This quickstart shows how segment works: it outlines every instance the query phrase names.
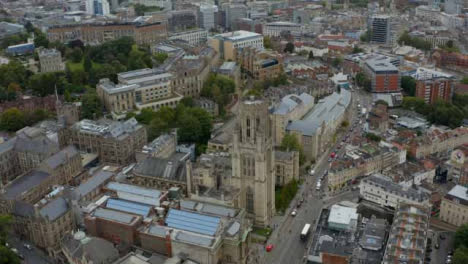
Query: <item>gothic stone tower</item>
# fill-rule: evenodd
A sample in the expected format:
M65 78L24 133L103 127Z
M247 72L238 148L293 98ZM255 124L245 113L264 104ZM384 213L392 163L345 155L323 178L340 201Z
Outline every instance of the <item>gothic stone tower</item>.
M241 102L239 108L238 123L234 135L232 153L232 182L234 186L240 189L240 207L245 208L249 216L253 219L256 226L268 226L275 211L275 196L274 188L275 184L273 146L272 142L271 125L268 110L268 102L251 97Z

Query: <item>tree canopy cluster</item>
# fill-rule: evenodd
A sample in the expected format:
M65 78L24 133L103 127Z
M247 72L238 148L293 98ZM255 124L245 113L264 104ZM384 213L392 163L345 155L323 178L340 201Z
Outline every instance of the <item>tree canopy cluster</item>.
M447 103L443 101L438 101L433 104L426 104L424 99L415 97L404 97L402 107L406 109L414 110L416 112L425 116L429 122L437 124L444 125L454 128L460 126L464 118L468 118L468 96L464 95L454 95L453 99L453 103Z
M209 98L213 100L218 104L220 113L223 116L225 112L225 106L229 103L231 99L231 95L235 92L235 82L231 79L225 76L212 73L208 77L205 82L201 91L201 96Z
M371 81L364 73L360 72L356 74L355 78L356 82L359 87L363 87L366 91L371 91Z
M410 96L415 96L416 86L416 81L413 77L409 76L403 76L401 79L401 87L406 94Z
M163 10L163 9L157 6L148 6L140 4L136 4L132 7L134 7L135 13L138 16L143 16L145 13L150 12L154 12Z
M210 114L203 109L196 107L191 107L182 102L175 109L167 107L162 107L156 112L150 109L143 109L140 114L136 115L132 113L128 114L127 118L135 117L140 122L147 125L148 137L150 141L161 135L170 131L173 129L177 129L178 139L179 142L188 143L196 143L198 149L202 148L205 146L211 135L212 125L212 118ZM186 100L187 103L190 104L190 100Z
M53 113L43 109L38 109L32 112L26 111L22 111L16 108L9 108L0 114L0 129L13 132L21 129L26 126L30 126L38 122L52 117Z
M292 180L292 181L283 186L284 187L277 188L275 195L275 206L276 210L280 212L284 212L288 207L290 203L290 202L295 196L299 188L298 183L296 180Z
M414 37L410 36L408 32L406 30L400 37L398 40L398 44L402 45L406 45L411 46L418 49L425 51L429 51L432 49L432 45L430 42L418 37Z
M454 245L455 251L453 257L453 264L463 264L468 263L468 224L465 224L458 228L458 229L455 234L455 238Z
M0 264L20 264L20 260L17 255L13 252L7 247L5 246L10 228L12 220L12 217L9 215L0 214Z
M303 149L298 140L296 135L292 134L285 134L283 138L281 143L280 148L283 151L298 151L299 153L299 162L302 166L305 160L305 157Z

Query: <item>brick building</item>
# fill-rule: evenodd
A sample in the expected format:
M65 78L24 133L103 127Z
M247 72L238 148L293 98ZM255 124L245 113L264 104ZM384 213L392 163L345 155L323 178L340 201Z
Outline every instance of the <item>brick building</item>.
M365 70L367 74L371 81L371 91L377 93L384 93L397 92L401 90L400 85L400 76L398 68L386 60L369 59L365 63Z
M424 99L426 103L431 104L435 103L438 100L442 100L446 102L450 102L454 91L454 76L443 72L437 71L430 69L422 68L418 68L415 74L411 75L416 79L416 87L415 96Z
M468 66L468 55L456 52L451 52L451 53L440 50L438 50L432 54L432 60L435 61L436 65L439 66L455 66L463 68L467 68Z
M261 50L253 47L245 47L238 51L236 58L241 67L255 79L258 80L263 81L267 79L272 79L280 75L283 71L283 57L279 53L272 51Z

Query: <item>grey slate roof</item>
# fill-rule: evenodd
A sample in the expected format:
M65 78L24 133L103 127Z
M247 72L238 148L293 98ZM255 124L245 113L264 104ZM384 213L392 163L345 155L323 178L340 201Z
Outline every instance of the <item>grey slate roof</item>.
M213 244L214 240L213 238L199 235L192 233L186 232L182 232L182 231L178 233L176 237L177 240L189 243L207 247L211 246Z
M148 158L140 162L135 166L134 171L136 174L141 175L152 177L185 182L186 176L186 170L185 163L177 159L167 159L151 157Z
M63 197L59 197L54 200L50 201L47 205L40 209L40 215L50 220L50 221L54 221L65 213L66 213L69 208L67 202Z
M96 217L118 222L126 224L130 224L136 216L122 212L106 209L102 208L99 208L95 210L94 215Z
M6 186L4 196L8 199L12 200L16 198L23 193L28 191L39 184L50 176L50 174L46 172L35 170L33 170L14 180L10 185Z
M421 188L416 189L412 187L408 188L402 188L402 186L392 181L384 176L377 173L363 179L362 181L369 183L377 187L381 188L385 191L391 193L398 194L398 196L407 198L416 201L422 202L426 200L430 199L430 195L422 190Z
M7 141L0 144L0 154L3 153L4 153L13 149L16 142L16 137L13 138Z
M79 155L79 153L75 147L73 146L67 146L67 147L61 150L57 153L46 159L43 163L49 167L49 168L54 169L58 167L66 162L68 158L74 157L75 155Z
M32 204L17 200L18 201L14 201L13 210L13 215L25 217L34 216L35 212L34 207Z
M288 160L292 158L293 156L293 152L289 151L276 151L275 149L275 159L278 160Z
M96 237L87 237L80 241L73 238L74 237L70 235L61 243L75 259L83 259L83 257L89 262L96 264L110 264L117 260L119 256L118 250L114 247L112 243L104 239Z
M58 152L59 149L57 144L45 136L44 135L38 136L34 138L30 138L24 135L18 135L15 144L15 150L18 151L25 152L42 153L51 155L54 153Z
M277 106L273 113L275 114L279 114L283 115L288 113L290 112L299 105L301 104L305 104L306 105L311 103L314 101L314 97L306 93L302 93L301 95L291 94L286 96L281 99L281 103Z
M74 191L74 193L77 197L78 198L86 195L91 192L106 181L110 179L115 174L112 172L101 170L85 182L79 185Z
M345 89L341 89L340 93L335 92L331 95L326 97L318 102L316 106L308 113L306 115L302 120L294 121L288 124L286 131L300 131L304 135L309 136L313 136L320 127L321 127L322 123L327 123L326 124L339 118L343 115L349 105L351 101L351 92Z

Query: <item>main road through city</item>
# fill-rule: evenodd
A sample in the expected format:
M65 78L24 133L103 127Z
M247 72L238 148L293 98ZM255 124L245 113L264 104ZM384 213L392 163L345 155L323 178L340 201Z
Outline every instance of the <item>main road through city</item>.
M300 233L305 224L310 223L314 228L322 208L329 206L340 201L352 199L358 197L358 191L346 191L337 195L330 196L322 192L317 192L315 188L318 177L324 174L329 167L328 157L332 151L336 149L348 132L338 136L336 141L316 164L314 176L308 175L304 177L306 180L299 191L286 214L284 222L279 223L269 240L267 244L272 244L274 247L271 252L266 252L264 247L258 247L254 249L254 255L259 256L249 263L256 263L273 264L290 264L305 263L308 248L312 237L312 233L309 237L309 241L303 242L300 238ZM350 126L359 120L359 116L356 105L360 104L368 109L371 107L372 100L368 94L359 90L353 93L352 107L349 110L353 112L349 121ZM297 215L294 217L290 215L292 209L303 196L304 202L301 207L297 210ZM322 191L326 191L327 186L324 182L322 185ZM338 153L340 157L344 151L343 147ZM357 133L362 133L362 129L355 129Z

